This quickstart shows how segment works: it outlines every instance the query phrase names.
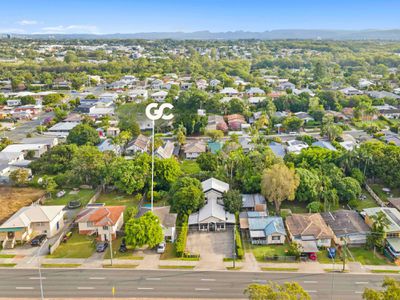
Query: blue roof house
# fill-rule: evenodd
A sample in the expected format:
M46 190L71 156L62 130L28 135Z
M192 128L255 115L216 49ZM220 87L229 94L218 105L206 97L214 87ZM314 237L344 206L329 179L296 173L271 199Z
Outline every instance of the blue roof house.
M251 215L248 216L248 222L250 239L252 244L267 244L265 245L274 244L284 244L286 237L286 232L283 221L282 217L266 217L260 214L259 216Z

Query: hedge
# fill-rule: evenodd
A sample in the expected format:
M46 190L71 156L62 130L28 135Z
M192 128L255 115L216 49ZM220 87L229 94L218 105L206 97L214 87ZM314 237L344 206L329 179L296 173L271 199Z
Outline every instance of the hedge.
M243 245L242 243L241 236L239 230L236 230L235 233L235 238L236 250L236 254L238 259L242 259L244 255Z
M182 257L185 253L187 237L189 227L188 224L188 219L187 216L182 224L181 230L177 239L175 243L175 247L177 255Z

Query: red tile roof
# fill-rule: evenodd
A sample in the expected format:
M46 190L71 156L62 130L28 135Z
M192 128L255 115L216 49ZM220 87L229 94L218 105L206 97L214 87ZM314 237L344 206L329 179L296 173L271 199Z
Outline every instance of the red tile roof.
M93 222L93 225L96 226L115 225L118 220L125 209L125 206L105 206L101 207L90 207L83 210L77 217L76 222Z

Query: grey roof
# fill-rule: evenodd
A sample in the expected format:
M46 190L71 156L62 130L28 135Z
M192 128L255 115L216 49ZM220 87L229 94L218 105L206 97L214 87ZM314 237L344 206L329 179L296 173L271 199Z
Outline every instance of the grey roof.
M358 212L350 210L340 210L333 212L327 212L321 213L322 217L327 224L333 231L337 237L345 236L347 234L365 234L371 231L368 226L361 217Z
M153 210L153 214L157 216L159 219L161 224L165 227L175 227L176 225L177 214L175 213L170 213L170 206L165 206L161 207L154 207ZM151 211L151 209L147 207L141 207L136 217L140 217L144 215L146 212Z
M324 148L329 150L336 151L336 149L330 142L326 141L318 141L313 143L312 142L312 146Z
M282 157L282 159L285 155L285 150L282 144L277 143L275 142L271 142L269 145L269 146L273 152L277 157Z
M265 200L264 196L258 193L259 194L242 194L243 208L253 208L258 204L266 204L266 200Z
M248 218L249 228L251 236L253 231L262 231L264 234L264 236L268 236L274 233L280 233L278 234L286 235L286 233L282 218L280 217L259 217L255 218ZM262 237L262 235L258 235L258 237Z
M218 191L222 193L228 191L229 189L229 184L214 178L210 178L200 183L202 184L203 192L204 192L208 191L212 189Z
M235 222L235 218L234 214L225 211L224 206L223 206L219 204L215 201L208 201L207 204L200 209L199 212L191 214L189 217L189 225L192 225L202 223L206 220L211 217L218 219L223 222L234 224Z

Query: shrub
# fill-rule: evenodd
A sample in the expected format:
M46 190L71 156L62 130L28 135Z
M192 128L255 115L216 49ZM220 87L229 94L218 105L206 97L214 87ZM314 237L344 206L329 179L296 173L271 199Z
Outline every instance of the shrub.
M243 245L242 243L241 236L239 230L236 230L235 233L235 237L236 251L236 255L238 259L242 259L244 255Z
M183 256L185 255L186 244L188 231L189 227L188 222L188 218L187 216L183 217L185 218L184 222L182 224L181 230L177 239L175 243L175 247L177 255L182 257Z

